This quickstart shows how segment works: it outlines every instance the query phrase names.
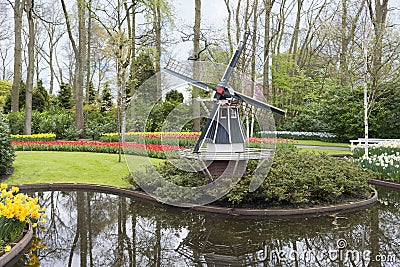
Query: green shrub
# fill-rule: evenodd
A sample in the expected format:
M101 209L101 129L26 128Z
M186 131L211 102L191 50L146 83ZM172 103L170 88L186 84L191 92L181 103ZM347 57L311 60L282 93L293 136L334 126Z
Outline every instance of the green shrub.
M372 173L363 170L358 166L345 159L334 158L326 154L302 153L295 149L278 149L275 153L274 160L266 178L265 174L268 169L265 164L263 169L258 169L256 173L257 161L248 161L246 172L235 187L223 198L218 201L225 205L254 206L260 207L281 206L292 206L290 207L321 205L340 203L350 200L367 198L370 194L371 188L367 181L372 178ZM155 168L166 180L182 186L198 186L208 182L202 175L186 172L174 167L171 163L167 162ZM156 188L161 185L154 183L154 173L147 171L133 174L127 181L136 186L136 181L145 181L160 192L168 188ZM265 179L261 186L254 192L249 192L251 180L257 175ZM186 194L183 189L179 189L178 195Z
M7 121L4 117L2 113L0 113L0 175L7 174L11 171L12 166L15 156L13 148L11 144L10 133L9 127Z

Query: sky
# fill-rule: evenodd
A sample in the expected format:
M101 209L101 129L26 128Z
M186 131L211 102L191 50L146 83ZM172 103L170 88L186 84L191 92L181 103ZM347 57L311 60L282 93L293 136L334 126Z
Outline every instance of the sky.
M201 27L206 28L221 29L225 25L228 15L224 1L225 0L202 0L201 13ZM175 24L178 29L183 25L190 25L191 27L194 25L195 5L195 0L172 0L172 4L174 8ZM171 52L173 57L179 60L185 60L190 56L190 52L193 46L191 42L177 43ZM179 32L175 32L178 41L180 39Z

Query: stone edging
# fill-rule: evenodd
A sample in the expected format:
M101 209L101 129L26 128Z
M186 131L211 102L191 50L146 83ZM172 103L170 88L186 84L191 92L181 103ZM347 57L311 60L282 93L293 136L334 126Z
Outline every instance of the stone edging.
M324 213L360 209L374 204L378 198L378 194L376 190L374 190L369 199L353 202L343 204L319 207L292 209L255 209L233 208L228 208L208 205L204 206L191 206L185 207L192 210L210 213L222 214L226 215L249 216L278 217L309 216L318 215ZM138 198L158 204L163 205L161 203L151 196L143 192L127 189L119 188L111 186L105 186L89 184L79 184L57 183L52 184L30 184L18 185L19 189L24 191L33 190L45 191L46 190L52 191L73 190L87 190L126 196Z
M395 190L400 191L400 183L397 183L383 180L373 179L372 179L367 182L369 183L376 186L384 188L387 188Z
M15 242L11 244L12 248L9 252L5 252L1 257L0 255L0 266L13 266L20 257L21 255L27 248L30 244L33 236L33 230L31 222L29 222L27 231L26 231L20 239Z

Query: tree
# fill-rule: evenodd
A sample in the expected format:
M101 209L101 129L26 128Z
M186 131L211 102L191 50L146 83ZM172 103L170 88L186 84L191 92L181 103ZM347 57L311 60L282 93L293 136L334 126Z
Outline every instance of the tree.
M26 82L26 92L25 111L25 115L24 134L29 135L31 134L32 120L32 98L33 86L34 64L34 58L35 36L35 30L33 18L33 12L34 4L33 0L26 0L26 7L27 17L29 29L28 55L28 66Z
M46 20L44 23L47 35L48 45L48 51L40 51L46 55L45 59L49 66L50 83L49 86L49 94L52 95L54 90L54 78L56 78L60 84L62 81L62 77L57 77L56 72L54 69L54 56L56 53L56 47L60 40L63 36L65 32L60 26L57 22L61 19L61 14L59 8L55 9L55 4L59 0L52 0L49 5L49 7L45 10L44 14L46 14Z
M70 42L74 52L75 60L74 86L75 106L75 120L76 131L80 133L81 137L84 133L83 130L84 126L83 99L84 74L86 59L86 37L85 20L86 16L85 7L85 0L77 0L78 14L78 45L76 44L71 28L71 24L67 10L66 11L65 1L61 0L64 15L68 34Z
M0 80L0 108L4 106L6 102L7 96L9 96L11 91L12 85L13 84L8 81L4 80Z
M200 48L201 14L201 0L195 0L195 20L193 30L193 53L196 57L198 60L200 57ZM197 99L199 96L199 88L193 85L192 94L193 116L193 131L197 132L200 131L200 104ZM199 74L198 73L197 64L194 64L194 67L193 71L195 76ZM198 76L193 78L198 79Z
M88 93L87 91L88 98L87 103L91 105L96 103L96 92L94 88L93 82L91 81L90 80L88 87L87 86Z
M46 89L44 88L42 80L38 80L37 84L33 91L32 100L32 109L41 112L46 111L49 105L49 95Z
M107 111L108 110L113 106L111 90L110 89L109 82L106 82L103 88L100 104L100 111L103 112Z
M60 85L60 89L57 96L57 100L59 107L66 109L71 109L73 105L73 101L72 90L69 84L67 83L61 83Z
M183 94L176 90L172 90L168 92L165 97L165 100L175 104L176 105L182 103L183 103L184 99Z
M18 106L19 106L21 110L23 109L25 105L26 91L26 87L24 82L22 81L20 81L19 90ZM3 108L4 113L6 113L11 112L11 94L8 94Z
M23 9L25 5L25 0L15 0L14 9L14 73L12 90L11 95L11 112L18 112L20 107L19 106L19 92L20 88L19 87L22 76L22 36L21 38L22 32L22 19Z

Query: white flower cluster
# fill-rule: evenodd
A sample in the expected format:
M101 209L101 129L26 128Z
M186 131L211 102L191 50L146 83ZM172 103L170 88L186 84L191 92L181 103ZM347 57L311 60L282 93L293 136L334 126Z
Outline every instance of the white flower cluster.
M357 159L353 160L358 163L363 167L379 173L383 175L390 180L394 180L399 181L400 175L400 152L396 152L392 154L385 153L377 155L371 155L368 157L364 157Z
M303 132L283 131L262 131L258 133L262 135L260 136L271 136L276 135L277 137L281 137L299 139L303 138L310 139L314 138L319 139L333 139L337 137L335 134L333 134L325 132Z
M384 141L386 142L382 142L375 144L369 144L368 147L372 149L386 148L390 149L391 148L400 148L400 141ZM360 143L353 147L354 148L358 148L363 149L365 145L366 144Z

